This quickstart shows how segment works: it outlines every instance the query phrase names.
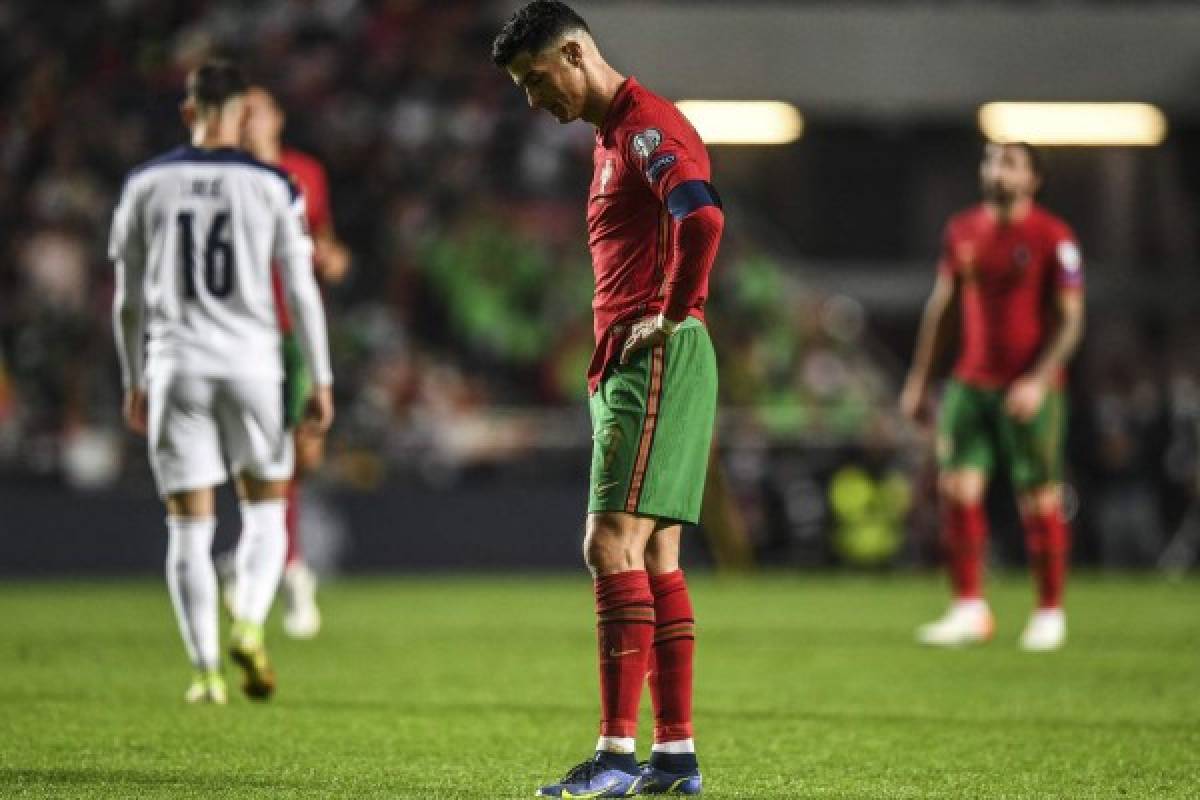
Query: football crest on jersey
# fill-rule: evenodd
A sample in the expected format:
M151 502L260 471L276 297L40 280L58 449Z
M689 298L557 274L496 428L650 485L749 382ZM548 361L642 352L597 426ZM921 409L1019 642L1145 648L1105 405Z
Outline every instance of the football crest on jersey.
M649 128L639 133L634 135L631 141L631 146L635 155L643 159L648 159L651 154L658 148L662 141L662 134L657 128Z
M1012 254L1012 259L1015 266L1019 269L1023 269L1028 266L1031 258L1031 254L1029 248L1023 244L1019 244L1014 247Z

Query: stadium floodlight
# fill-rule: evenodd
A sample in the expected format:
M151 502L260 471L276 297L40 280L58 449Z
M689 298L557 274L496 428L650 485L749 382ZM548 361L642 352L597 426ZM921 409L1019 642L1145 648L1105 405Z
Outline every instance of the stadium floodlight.
M1157 146L1165 139L1167 128L1166 116L1154 105L1138 102L1089 103L1077 102L991 102L982 106L978 111L979 126L990 141L1026 141L1036 145L1061 146Z
M788 144L797 141L803 133L804 123L802 115L792 104L780 101L719 101L685 100L677 103L678 107L696 129L706 144L768 145Z

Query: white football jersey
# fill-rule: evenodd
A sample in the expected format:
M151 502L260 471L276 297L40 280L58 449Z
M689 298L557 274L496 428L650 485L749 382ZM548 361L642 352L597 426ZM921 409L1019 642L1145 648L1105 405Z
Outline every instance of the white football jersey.
M184 145L135 169L127 177L113 220L109 252L117 270L117 296L114 302L114 324L125 386L144 386L147 374L165 370L175 374L220 377L282 378L281 335L272 285L272 265L278 266L294 316L296 330L317 384L332 382L323 309L312 266L313 245L305 226L303 197L284 172L233 148L205 149Z

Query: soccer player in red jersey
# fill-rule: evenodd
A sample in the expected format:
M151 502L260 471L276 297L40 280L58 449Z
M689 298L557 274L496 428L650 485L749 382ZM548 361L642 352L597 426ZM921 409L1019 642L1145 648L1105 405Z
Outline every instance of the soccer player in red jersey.
M285 115L273 96L263 87L251 87L245 96L244 145L258 160L279 167L299 185L304 197L307 221L314 245L313 263L318 278L325 286L340 283L345 277L349 264L349 252L335 235L329 200L325 170L314 157L282 145ZM316 578L304 561L299 525L299 484L304 477L319 467L324 458L325 434L314 435L308 427L294 427L296 473L289 487L287 502L287 560L282 584L285 602L284 629L291 637L310 638L319 632L320 617L316 599ZM312 385L303 365L284 356L290 363L288 393L289 407L302 408ZM277 312L284 335L291 333L292 324L281 298L282 286L277 275L274 283ZM285 340L285 350L294 340L288 336Z
M988 640L994 625L981 588L987 529L983 499L991 472L1000 463L1006 464L1015 487L1039 603L1022 635L1019 645L1029 651L1055 650L1066 641L1066 623L1062 600L1069 546L1069 529L1063 513L1062 466L1065 425L1064 368L1082 338L1084 319L1082 257L1071 228L1033 200L1043 178L1038 151L1023 142L987 144L980 167L983 203L953 216L946 227L936 283L923 315L912 366L901 396L902 411L914 421L922 415L933 365L958 316L961 320L961 347L953 376L943 394L936 433L943 536L955 601L945 617L918 629L918 639L928 645L955 646Z
M561 2L529 2L510 18L493 43L493 59L524 92L531 108L546 110L562 124L581 119L595 126L594 171L588 195L587 220L595 283L593 306L596 347L588 372L594 440L584 555L594 579L601 700L600 736L594 756L538 792L541 797L616 797L640 793L697 794L702 791L691 721L694 632L693 612L679 558L681 522L697 522L705 482L716 404L716 363L703 315L709 276L724 225L722 206L710 182L709 156L698 135L674 105L614 70L602 57L583 19ZM640 769L634 756L638 708L648 675L654 709L655 739L649 762Z

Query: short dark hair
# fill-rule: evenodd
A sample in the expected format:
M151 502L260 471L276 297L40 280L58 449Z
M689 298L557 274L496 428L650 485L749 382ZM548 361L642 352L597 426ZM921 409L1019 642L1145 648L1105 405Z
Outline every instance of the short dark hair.
M1040 179L1044 180L1045 176L1045 163L1041 152L1037 148L1027 141L1014 141L1012 142L1006 142L1004 146L1013 147L1022 150L1026 155L1029 164L1034 174Z
M190 72L187 78L187 95L199 106L218 108L234 97L245 93L248 87L247 81L238 67L230 61L216 59L207 61Z
M533 0L514 13L505 24L493 41L492 56L494 63L501 68L507 67L521 52L538 53L568 31L582 30L591 33L586 22L572 9L564 3L553 0Z

